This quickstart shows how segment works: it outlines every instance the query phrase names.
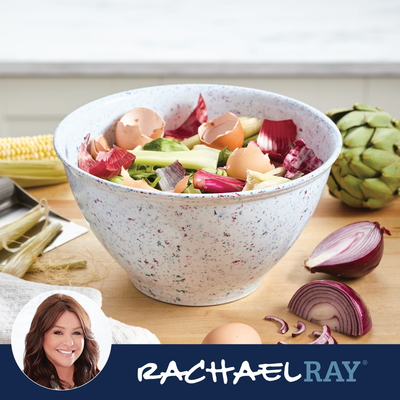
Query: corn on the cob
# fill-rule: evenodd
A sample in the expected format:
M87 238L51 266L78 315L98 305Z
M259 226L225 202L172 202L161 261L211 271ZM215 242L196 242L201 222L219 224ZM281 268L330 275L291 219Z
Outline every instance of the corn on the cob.
M49 134L47 135L30 136L20 137L14 137L0 138L0 160L14 160L12 161L21 160L53 160L58 159L53 147L53 135Z
M41 135L30 137L8 138L0 138L0 176L6 176L13 180L23 188L56 184L67 182L67 178L65 172L62 162L58 159L53 146L53 135L49 134L47 135Z
M32 237L23 244L21 246L18 252L14 253L7 261L7 262L3 268L3 273L7 273L21 278L27 271L44 249L59 232L61 231L62 227L61 223L56 222L50 224L36 235Z

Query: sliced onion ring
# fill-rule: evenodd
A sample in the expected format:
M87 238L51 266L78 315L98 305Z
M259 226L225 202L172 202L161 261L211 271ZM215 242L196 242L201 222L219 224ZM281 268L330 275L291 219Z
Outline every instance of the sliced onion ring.
M279 322L281 325L281 326L280 330L282 334L285 334L288 330L289 328L287 323L281 318L273 316L267 316L266 315L265 320L271 321L272 320Z
M298 320L297 327L298 331L292 333L292 337L294 337L298 336L305 331L306 327L306 326L303 322L299 321Z
M308 343L309 344L334 344L332 340L330 339L332 338L331 333L329 326L325 325L323 327L323 331L317 337L317 339L312 342ZM288 344L288 343L281 341L280 341L276 344Z
M362 221L347 225L332 233L325 238L314 250L310 258L306 260L304 265L306 269L312 273L319 272L323 272L337 277L350 278L356 278L364 276L370 273L377 267L381 260L383 253L383 233L390 235L389 231L383 227L377 222Z
M369 332L372 327L372 320L368 308L358 293L344 283L328 280L320 280L307 283L298 289L289 302L288 307L292 312L301 318L319 325L328 325L332 330L354 336L360 336Z
M332 336L331 335L329 339L328 337L328 344L338 344L338 343L334 337ZM314 330L313 333L314 336L317 337L321 336L322 332L323 331Z

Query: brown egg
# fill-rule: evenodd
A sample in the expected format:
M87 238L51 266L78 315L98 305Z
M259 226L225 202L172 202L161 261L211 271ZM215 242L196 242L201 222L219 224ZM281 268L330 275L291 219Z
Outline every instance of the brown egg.
M92 140L90 144L90 153L95 160L97 156L99 151L105 151L110 150L110 147L107 141L104 137L105 136L98 136L98 137Z
M257 331L250 326L242 323L230 323L218 327L211 331L204 339L202 344L262 344L262 341Z
M228 158L226 165L228 166L226 171L228 176L241 179L246 180L247 176L247 169L262 173L265 173L275 168L271 163L268 155L264 155L257 145L251 142L250 142L247 147L242 147L234 150Z
M157 138L163 137L165 124L164 120L154 111L146 108L134 108L123 116L116 124L116 145L126 150L131 150L140 145L142 146L147 143Z
M242 146L244 141L244 133L242 125L240 121L236 115L227 111L226 113L219 117L212 119L212 120L202 124L198 129L199 140L203 144L221 150L227 146L230 151Z

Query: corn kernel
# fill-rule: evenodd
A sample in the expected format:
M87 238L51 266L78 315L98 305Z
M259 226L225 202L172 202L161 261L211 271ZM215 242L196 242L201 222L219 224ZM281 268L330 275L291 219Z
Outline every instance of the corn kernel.
M40 159L47 160L57 158L53 146L53 135L49 134L47 135L41 135L30 137L26 136L15 138L8 137L6 138L0 138L0 160L16 160L25 159L23 160Z

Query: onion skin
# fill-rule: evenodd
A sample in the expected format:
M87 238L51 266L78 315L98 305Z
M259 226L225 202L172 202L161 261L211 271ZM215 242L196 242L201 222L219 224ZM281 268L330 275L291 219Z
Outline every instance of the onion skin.
M353 279L365 276L372 272L379 264L383 255L384 247L383 234L391 235L389 231L383 227L381 228L378 222L361 221L346 226L334 232L324 239L316 248L310 258L305 261L304 265L307 270L312 273L321 272L337 277ZM335 262L335 256L333 256L329 259L327 259L319 264L311 266L309 265L314 255L323 244L327 241L333 240L334 236L339 233L339 231L347 229L354 229L354 232L357 232L357 227L366 226L371 225L372 229L378 230L380 235L380 240L375 247L372 247L370 251L359 258L355 259L353 258L348 261L344 261L342 257L342 262Z
M364 335L370 331L372 327L372 320L368 309L365 303L358 293L344 283L330 280L320 280L307 283L298 289L289 302L288 307L292 312L301 318L320 325L328 325L332 330L352 336L360 336ZM313 313L315 313L314 307L320 307L324 303L335 310L334 318L331 318L331 322L327 322L326 318L318 319L314 318Z

